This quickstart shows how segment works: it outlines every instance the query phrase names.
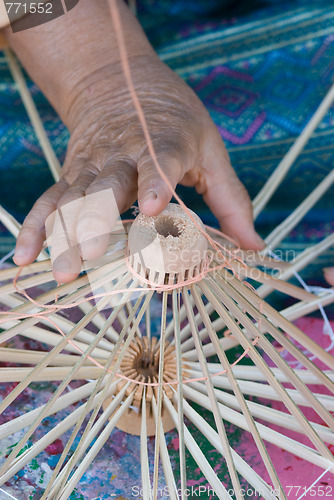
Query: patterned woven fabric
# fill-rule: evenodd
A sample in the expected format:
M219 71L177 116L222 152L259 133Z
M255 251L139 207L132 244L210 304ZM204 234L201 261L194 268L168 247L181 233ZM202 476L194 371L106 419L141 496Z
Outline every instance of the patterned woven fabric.
M255 10L250 2L193 2L186 8L184 2L171 2L173 9L168 8L168 2L147 1L138 3L140 18L163 61L185 79L203 101L217 125L230 153L233 165L253 198L306 124L331 85L334 69L334 10L329 8L330 2L291 2L284 8L282 2L253 2L261 7ZM32 128L9 72L3 56L0 60L0 101L2 110L0 119L1 171L0 199L5 208L21 221L37 197L53 182ZM279 190L259 219L258 228L263 235L286 216L333 167L333 150L334 114L333 108L326 116ZM308 243L316 241L333 230L333 189L324 198L304 220L284 244L300 250ZM58 157L63 161L68 137L66 129L34 84L30 81L29 86ZM214 219L193 190L181 189L182 198L208 223L215 224ZM7 251L12 243L4 234L2 252ZM244 15L234 16L238 10ZM322 263L329 259L328 253Z
M334 62L334 12L326 2L296 2L293 8L282 9L282 4L254 12L242 17L203 22L180 28L173 41L166 41L162 32L159 54L197 93L207 107L227 146L235 169L253 198L308 122L333 81ZM299 204L333 167L333 133L334 113L332 107L299 157L276 194L258 220L260 231L264 234L281 221ZM304 219L282 245L282 249L292 248L299 252L309 243L315 242L333 231L334 226L333 189L332 188ZM204 208L200 200L187 190L182 190L183 197L209 224L214 224L214 220ZM310 270L310 275L318 273L320 266L334 260L333 251L329 251Z
M283 1L261 2L231 2L221 0L171 1L138 1L140 18L150 38L162 59L180 74L198 94L209 110L228 148L234 167L252 196L256 194L311 117L334 79L334 10L327 8L332 2L290 2L285 9ZM0 202L21 221L39 195L52 184L52 179L37 140L9 72L5 58L0 57L0 174ZM288 214L333 167L334 113L333 108L326 116L301 156L297 160L277 194L259 218L258 228L264 235ZM115 429L106 445L71 496L71 500L100 500L110 498L110 491L121 499L131 498L131 486L141 484L139 439ZM56 441L5 485L6 491L20 500L40 498L68 438L68 434ZM318 241L333 230L333 190L331 190L284 242L282 248L300 251L308 244ZM269 450L284 485L310 485L317 477L317 467L302 467L297 459L273 447ZM57 156L64 161L68 132L35 85L28 83ZM13 418L46 401L58 385L46 382L39 385L40 395L32 402L29 387L11 410ZM258 457L250 447L248 436L231 425L228 430L231 445L256 468ZM222 481L229 485L225 463L207 443L200 442L201 437L193 426L188 427L204 449L207 457ZM188 205L197 212L206 223L215 224L213 217L193 190L183 188L179 190ZM177 474L178 466L178 434L174 431L167 435L168 448ZM319 283L319 268L334 260L333 253L327 252L310 271ZM3 229L0 235L0 253L9 252L14 242ZM205 479L196 476L196 464L190 460L191 484L195 486L206 484ZM315 338L321 330L323 322L312 325L312 319L304 331ZM58 423L57 417L49 416L44 427L49 430ZM160 309L152 307L151 315L153 326ZM20 339L16 347L26 348L25 340ZM149 440L149 451L153 454L154 442ZM40 349L40 345L30 342L30 348ZM2 388L3 395L12 388ZM204 416L209 420L212 416L207 412ZM66 417L65 410L58 418ZM163 500L170 498L161 494Z

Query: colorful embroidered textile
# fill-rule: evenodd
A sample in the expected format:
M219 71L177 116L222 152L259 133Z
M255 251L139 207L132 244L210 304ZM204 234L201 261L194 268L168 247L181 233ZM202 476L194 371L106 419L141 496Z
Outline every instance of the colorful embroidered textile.
M166 8L167 2L147 2L138 6L141 19L161 58L183 77L198 94L210 112L229 150L233 165L253 198L311 117L332 82L334 67L334 11L328 7L331 2L294 2L285 7L281 3L253 10L248 6L248 14L235 18L227 7L211 2L195 2L193 8L185 9L183 2L174 2L172 12ZM0 201L20 222L39 195L53 182L32 128L9 72L3 56L0 60L0 101L2 110L0 119L1 167ZM298 159L281 187L258 221L258 229L264 234L286 216L333 167L333 152L334 113L332 109L326 116L303 153ZM307 244L316 241L333 230L333 188L282 245L300 251ZM29 86L57 155L63 162L68 136L66 129L35 85L30 82ZM215 224L214 219L193 190L183 189L181 193L187 203L209 224ZM6 233L1 232L2 254L10 250L13 240ZM230 2L234 9L245 10L246 2ZM328 251L327 256L321 258L321 265L331 258Z
M138 5L141 19L161 58L182 76L195 90L208 108L226 143L234 166L251 195L255 195L311 117L334 79L334 12L329 2L291 2L284 8L282 2L272 2L271 6L258 2L259 10L251 10L248 3L225 2L224 9L218 9L216 1L192 2L192 11L186 1L173 2L173 12L159 3L147 0L146 5ZM38 196L53 183L38 143L3 57L0 61L0 157L0 199L2 204L21 221ZM111 493L125 499L139 498L140 480L139 439L114 429L110 439L70 499L99 500L110 498ZM259 229L264 234L287 215L333 167L334 113L332 108L291 170L279 191L259 219ZM66 436L50 447L4 486L5 490L19 500L39 499L66 442ZM331 190L284 242L281 248L301 250L309 243L318 241L333 230L333 190ZM51 141L60 160L64 159L68 134L64 126L34 84L29 85ZM310 485L317 476L317 469L306 467L301 470L300 462L283 453L278 455L274 449L275 464L285 486ZM231 425L228 430L231 443L242 456L256 468L256 456L245 435ZM192 189L180 189L185 201L210 225L215 220ZM226 466L208 446L206 455L221 479L228 486ZM28 388L19 399L18 406L12 409L13 417L30 409L31 401ZM43 403L55 389L56 383L37 384L41 396L34 401L34 406ZM177 434L171 431L168 435L169 449L174 458L177 471ZM196 465L190 462L190 486L206 485L206 481L196 475ZM0 237L2 254L11 249L13 241L3 230ZM314 275L319 283L319 267L334 259L332 252L321 258ZM310 320L309 335L319 334L320 324ZM52 428L64 414L44 421L47 428ZM333 481L327 473L321 484L333 489ZM227 3L240 13L235 17L236 10L228 11ZM297 498L294 488L288 498ZM153 439L149 444L149 451L153 452ZM2 393L12 388L0 388ZM163 492L159 498L168 499ZM17 347L25 348L24 342ZM8 448L14 444L8 441Z
M115 428L72 494L69 500L109 500L115 498L119 500L142 500L141 490L140 449L140 437L130 435ZM0 491L0 500L7 500L6 492L18 500L40 500L71 434L71 430L52 443L41 453L3 485ZM273 444L265 443L282 484L290 499L295 500L320 476L322 470ZM34 382L16 399L15 404L10 406L5 415L0 415L0 424L9 421L46 403L59 386L58 382ZM237 453L250 464L255 471L271 483L254 442L248 433L225 421L225 426L230 444ZM188 429L192 433L213 469L228 490L231 486L225 461L193 424L186 420ZM189 489L189 499L216 500L217 496L209 493L210 485L206 479L200 472L195 461L187 450L186 454L187 468L187 485ZM52 429L74 411L79 405L75 404L44 419L22 452ZM303 318L296 323L303 331L323 347L328 349L330 342L329 336L321 335L324 321L313 318ZM177 430L166 433L166 441L176 483L180 488L179 465L179 441ZM334 475L327 472L313 490L319 492L324 489L330 499L334 490ZM0 462L22 436L23 430L13 436L1 440ZM40 350L44 345L18 336L8 346L22 349L26 348ZM162 468L159 472L158 500L169 500L168 490L164 481ZM246 490L245 499L262 500L262 496L243 479L240 487ZM4 397L14 389L15 384L0 384L1 397ZM312 408L302 408L306 416L316 422L321 423L319 417L314 415ZM214 419L212 413L203 410L202 416L215 428ZM152 308L152 319L161 314L160 304L156 301ZM154 457L154 438L148 438L148 452L150 457ZM282 411L287 411L282 403L274 401L269 406ZM81 382L71 382L69 390L78 388ZM293 439L297 437L294 432L287 430L286 435ZM72 447L73 452L82 434L81 430ZM295 360L285 356L287 361L294 367ZM304 445L309 446L308 438L304 438ZM319 497L306 496L306 500ZM237 353L229 353L236 359ZM258 398L252 397L252 401L256 402ZM333 452L333 444L328 447ZM333 347L329 352L334 355ZM11 366L10 362L4 366ZM274 429L279 429L271 424Z

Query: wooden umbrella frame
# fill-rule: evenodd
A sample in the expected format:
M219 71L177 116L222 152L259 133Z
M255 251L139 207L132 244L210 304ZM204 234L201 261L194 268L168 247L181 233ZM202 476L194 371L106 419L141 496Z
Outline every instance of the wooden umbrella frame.
M194 424L225 460L236 499L242 499L240 476L266 499L287 498L264 442L276 445L327 471L334 471L334 459L327 446L334 443L334 397L312 392L310 386L316 384L334 393L334 358L297 328L291 321L334 302L334 288L314 292L286 282L334 243L334 234L307 249L291 262L282 263L271 257L271 253L321 197L334 181L332 171L293 212L289 217L267 236L265 249L258 254L234 252L214 230L206 228L207 233L221 245L219 249L212 247L209 267L200 279L162 290L146 283L126 265L122 243L126 244L131 223L124 223L124 228L113 235L108 257L101 265L88 271L73 282L49 289L31 300L25 291L52 283L51 264L44 250L37 262L22 269L18 281L16 268L3 269L0 273L0 301L9 310L0 317L2 325L0 361L10 361L26 365L15 368L0 367L0 382L15 382L19 383L0 404L0 412L5 411L31 382L59 381L58 388L46 404L0 426L1 439L28 428L0 468L0 486L7 481L56 439L72 428L72 433L43 494L42 499L67 499L109 437L112 430L129 416L137 414L136 433L140 434L143 499L157 499L159 465L161 463L172 499L186 499L187 479L185 457L187 448L219 499L233 498L219 479L185 424L184 417ZM277 188L334 100L334 84L306 127L254 200L254 212L257 217ZM6 58L55 180L59 180L60 168L16 59L9 49L5 49ZM225 420L250 433L270 479L269 483L259 476L230 445L224 424ZM77 402L82 402L74 411L22 452L29 439L45 418ZM177 429L179 438L180 489L176 483L164 433L171 425ZM49 353L7 348L5 342L19 335L50 345ZM297 299L297 303L278 313L264 300L274 289ZM161 293L161 323L158 341L151 333L151 302L156 293ZM136 356L154 359L155 372L134 374L131 360ZM293 356L304 369L293 369L268 340L268 334ZM21 226L2 208L0 212L0 220L16 237ZM287 412L275 410L259 402L249 401L248 396L283 402ZM150 474L147 437L152 433L156 434L152 478ZM81 320L76 323L61 314L62 308L81 309ZM324 424L308 421L299 407L312 407ZM215 426L211 426L189 402L193 402L212 413ZM243 346L243 355L232 364L225 353L235 346ZM291 430L308 437L312 446L287 437L284 430ZM108 308L115 293L128 296L106 314L100 309ZM65 394L65 389L72 380L84 381L83 385ZM280 268L276 273L260 271L257 266L264 263L267 268ZM255 279L259 285L254 291L247 285L247 278ZM102 288L106 291L92 303L92 295ZM261 354L264 350L276 368L268 365ZM246 355L254 362L252 366L243 364L241 358ZM69 454L74 439L81 436L73 454ZM323 362L328 369L321 371L313 360ZM171 302L171 319L167 319L168 302ZM269 424L279 424L281 432L272 429ZM296 343L311 354L307 357ZM221 252L227 261L221 266ZM294 387L287 389L284 385L287 381ZM217 362L207 361L215 354ZM89 423L82 429L86 416ZM94 324L97 334L89 328Z

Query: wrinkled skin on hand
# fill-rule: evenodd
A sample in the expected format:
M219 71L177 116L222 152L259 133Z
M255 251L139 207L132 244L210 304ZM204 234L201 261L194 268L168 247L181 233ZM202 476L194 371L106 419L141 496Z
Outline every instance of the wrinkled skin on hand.
M56 209L86 196L86 202L66 212L66 224L68 235L64 235L61 223L53 227L53 244L52 253L54 276L60 283L74 279L80 271L80 258L93 259L104 253L108 243L107 235L115 223L116 213L103 200L103 191L112 189L120 212L127 210L138 197L140 210L147 215L157 215L165 208L172 196L170 190L161 178L152 160L130 95L126 86L120 63L105 67L86 78L80 85L81 89L72 101L68 111L67 120L71 134L61 180L47 191L36 203L25 221L18 240L18 246L15 258L17 263L23 264L31 261L37 257L45 237L44 228L46 218ZM253 226L250 199L230 164L228 155L219 134L208 113L193 91L174 73L155 56L131 58L131 74L143 109L159 164L174 188L179 183L196 188L219 220L222 230L237 240L242 247L258 249L262 247L262 242L255 232ZM101 192L101 203L91 202L88 195ZM68 251L68 237L73 247Z
M150 156L136 112L122 72L117 40L109 10L111 0L80 0L77 6L64 16L30 30L12 34L10 27L5 32L12 47L31 76L47 97L69 129L71 135L61 180L48 190L36 203L26 219L18 238L14 260L19 265L29 264L38 256L45 239L45 227L51 236L51 256L55 279L59 282L66 282L75 278L81 270L81 258L93 259L104 253L109 240L109 233L119 212L126 211L138 198L140 210L146 215L158 215L171 199L171 192L161 178ZM251 203L247 194L232 168L225 148L217 130L204 107L192 90L158 58L137 21L122 0L112 0L119 11L134 86L139 97L160 166L174 188L179 183L195 187L217 218L223 231L236 240L242 247L257 250L263 248L263 243L254 230ZM333 268L325 273L328 281L334 284Z

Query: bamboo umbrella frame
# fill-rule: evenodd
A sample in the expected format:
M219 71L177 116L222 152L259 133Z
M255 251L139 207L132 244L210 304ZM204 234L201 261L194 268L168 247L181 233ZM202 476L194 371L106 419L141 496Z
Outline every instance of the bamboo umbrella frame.
M132 223L128 221L113 236L107 253L99 266L89 269L73 282L55 287L50 261L44 250L39 261L22 269L19 276L17 267L0 270L0 303L6 308L1 315L0 362L18 363L19 367L0 367L0 383L18 383L0 403L0 413L5 412L30 384L45 381L58 381L58 387L47 402L0 426L0 440L17 435L21 437L0 466L0 487L53 442L66 433L72 432L41 498L66 500L79 482L116 427L140 436L140 455L143 496L144 500L157 500L160 466L172 499L186 499L187 480L186 453L191 455L219 499L244 499L239 478L247 482L265 499L287 499L286 494L265 443L277 446L317 466L320 473L334 472L334 460L328 446L334 444L334 358L291 322L334 302L334 288L314 289L292 284L287 281L334 243L333 235L305 250L294 261L281 262L271 253L321 197L334 181L332 171L294 212L266 238L266 248L258 254L236 249L212 228L204 228L215 244L209 244L210 260L194 276L181 279L164 275L165 288L154 284L128 265L125 251ZM254 211L257 216L264 208L333 102L334 90L333 85L307 126L255 199ZM14 55L6 48L9 66L55 179L59 177L59 165ZM249 433L269 478L265 481L230 445L225 423L230 423ZM197 427L225 461L234 494L221 482L188 427L188 421ZM172 428L178 429L180 485L176 481L164 433ZM48 416L56 414L76 403L78 407L40 438L33 437ZM263 300L274 290L297 299L293 305L279 312ZM48 352L7 347L7 342L19 336L49 345ZM155 301L161 304L160 334L158 338L151 333L151 308ZM4 210L0 209L0 221L16 236L21 226ZM292 368L273 345L273 338L298 362L298 368ZM302 408L313 408L322 423L310 421L303 414ZM74 321L62 313L70 310L80 310L80 321ZM148 454L148 435L155 435L154 457ZM285 412L266 406L271 400L283 403ZM242 354L232 362L230 350L241 346ZM212 412L212 423L208 422L196 407ZM83 384L69 392L65 391L74 380ZM286 436L287 430L296 432L293 439ZM321 370L316 363L322 362L327 368ZM316 384L319 392L311 390Z

